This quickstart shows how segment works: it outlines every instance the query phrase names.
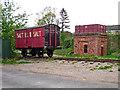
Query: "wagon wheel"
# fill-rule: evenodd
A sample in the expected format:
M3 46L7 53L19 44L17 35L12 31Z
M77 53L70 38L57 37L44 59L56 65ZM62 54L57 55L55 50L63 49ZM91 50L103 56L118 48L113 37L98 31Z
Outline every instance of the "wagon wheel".
M31 52L32 56L36 56L37 52L35 49L32 49Z
M36 53L32 53L32 56L36 56Z
M38 55L39 57L43 57L44 53L43 55L43 51L39 51L38 49Z
M23 49L22 51L22 55L23 57L27 57L27 50Z
M53 56L53 51L51 50L47 50L47 54L50 58L51 57Z

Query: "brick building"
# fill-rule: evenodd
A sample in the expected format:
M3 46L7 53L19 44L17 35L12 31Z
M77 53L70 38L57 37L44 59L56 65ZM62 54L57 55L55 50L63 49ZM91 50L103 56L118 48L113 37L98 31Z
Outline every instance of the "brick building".
M106 30L106 26L98 24L93 24L95 25L91 25L75 26L74 44L74 54L85 55L89 55L102 56L107 54L107 39Z

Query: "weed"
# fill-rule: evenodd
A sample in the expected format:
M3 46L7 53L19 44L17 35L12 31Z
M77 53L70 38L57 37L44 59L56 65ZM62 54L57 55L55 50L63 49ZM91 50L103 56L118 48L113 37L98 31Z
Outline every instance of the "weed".
M98 70L103 69L105 68L102 66L98 68Z
M118 63L116 64L120 66L120 63Z
M94 68L95 71L97 68Z
M98 67L98 65L95 66Z
M113 65L109 65L111 66L103 66L105 67L102 66L98 68L99 70L102 69L108 69L113 67Z
M45 69L50 69L47 67L45 67Z
M115 64L115 68L116 67L119 65Z
M92 71L94 71L94 69L89 69Z
M77 63L77 61L72 61L72 64Z
M88 61L85 61L86 64Z
M111 72L113 72L113 70L108 71Z

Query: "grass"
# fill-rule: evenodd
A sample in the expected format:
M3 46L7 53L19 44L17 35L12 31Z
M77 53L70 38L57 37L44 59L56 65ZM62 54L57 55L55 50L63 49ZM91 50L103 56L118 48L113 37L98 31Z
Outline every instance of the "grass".
M102 69L102 70L104 69L108 69L113 67L113 65L109 65L111 66L103 66L105 67L102 66L98 68L98 70Z
M32 63L34 62L29 62L25 61L17 62L17 60L13 59L4 59L4 61L3 59L1 63L4 64L23 64Z
M113 67L113 65L109 65L111 66L103 66L105 67L101 66L98 68L94 68L90 69L91 71L98 70L103 70L108 69ZM98 67L98 65L95 66ZM110 72L112 72L111 70Z
M70 53L68 52L72 50L68 49L64 49L62 50L58 49L60 50L55 50L54 52L55 54L62 55L62 57L71 58L82 58L94 60L95 59L114 59L119 60L120 58L119 56L115 55L111 55L101 56L87 55L71 55L67 54ZM59 57L58 55L57 57Z

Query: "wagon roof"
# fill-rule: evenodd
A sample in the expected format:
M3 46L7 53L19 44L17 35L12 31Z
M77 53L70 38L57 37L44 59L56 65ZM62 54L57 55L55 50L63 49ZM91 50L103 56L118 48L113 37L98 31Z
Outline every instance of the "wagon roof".
M48 26L46 25L42 25L40 26L36 26L23 28L15 29L18 30L22 30L31 29L43 27ZM50 25L56 25L54 24L47 24ZM57 24L56 26L58 26L60 28Z

